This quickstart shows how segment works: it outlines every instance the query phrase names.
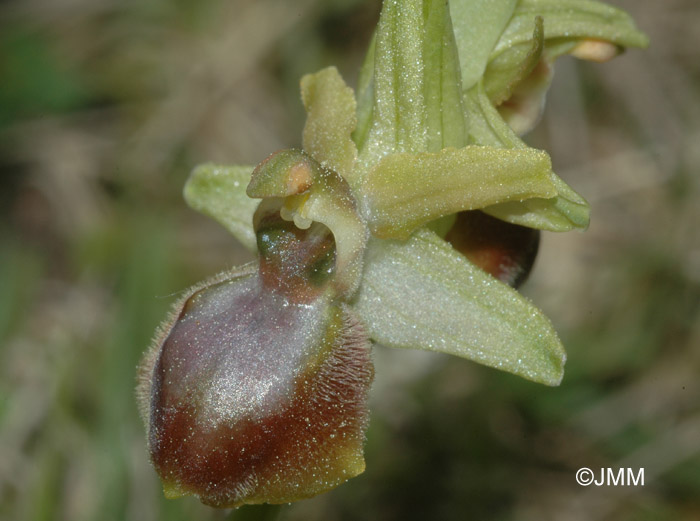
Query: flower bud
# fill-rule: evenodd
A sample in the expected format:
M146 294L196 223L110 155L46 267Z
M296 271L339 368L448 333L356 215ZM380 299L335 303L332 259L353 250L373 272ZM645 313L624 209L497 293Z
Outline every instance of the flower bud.
M486 272L505 283L517 288L527 279L535 260L539 245L540 231L534 229L509 223L488 215L480 211L467 211L458 213L454 224L445 238L454 248Z
M167 326L143 364L140 393L148 430L149 449L155 467L163 482L166 496L196 495L206 504L219 507L236 507L247 504L291 502L327 491L364 470L363 448L364 434L368 421L367 396L373 373L367 337L362 326L347 308L334 303L331 283L335 253L332 236L323 225L315 223L306 231L278 219L263 219L257 235L261 253L259 269L229 273L208 284L197 287L178 305L173 322Z
M504 119L517 135L521 136L531 131L538 123L544 110L547 92L552 80L554 71L552 63L541 58L526 77L521 80L513 89L508 98L498 105L498 111Z
M580 41L570 52L571 55L577 58L600 63L606 62L618 56L624 49L620 46L607 41L592 38L588 38Z

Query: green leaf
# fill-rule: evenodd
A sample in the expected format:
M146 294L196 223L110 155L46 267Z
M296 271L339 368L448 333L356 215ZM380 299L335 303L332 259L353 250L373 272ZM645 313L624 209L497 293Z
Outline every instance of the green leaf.
M370 49L360 78L358 116L359 124L354 139L360 151L360 170L366 172L384 156L397 152L435 152L447 146L463 147L466 143L465 117L462 108L459 61L447 3L442 0L407 0L403 2L384 2L374 42Z
M365 324L373 341L391 347L430 350L456 355L548 385L558 385L562 378L565 355L563 348L549 320L526 298L473 265L431 231L421 229L405 242L372 239L369 244L363 281L354 308Z
M508 149L478 146L469 146L461 149L447 148L437 153L408 154L403 153L388 155L369 173L363 191L366 204L370 210L369 225L372 232L380 238L407 238L416 228L437 218L464 210L472 210L503 202L539 197L552 197L557 194L552 178L551 164L547 153L531 148Z
M224 166L212 164L204 164L194 169L184 188L184 198L190 207L214 219L221 224L243 244L249 251L256 252L256 240L253 228L253 215L260 201L251 198L246 195L246 188L249 182L254 166Z
M347 86L335 67L329 67L316 73L304 76L301 81L302 100L307 112L307 118L303 133L303 149L323 166L339 173L352 184L353 165L357 157L357 149L351 137L357 123L356 104L353 90Z
M487 65L490 56L514 11L518 0L502 0L495 2L491 0L450 0L449 5L454 28L455 39L459 54L463 89L468 90L477 83L482 76Z
M533 198L521 201L512 201L498 204L481 209L490 215L511 223L549 231L568 231L576 228L585 230L589 221L589 204L557 175L551 174L558 196L550 198ZM479 84L465 94L465 103L471 113L469 133L473 142L490 146L521 149L528 149L527 145L515 135L512 129L507 125L484 92L482 85Z
M29 117L45 117L60 113L77 110L88 104L95 95L87 87L80 69L66 66L71 62L58 51L56 35L48 31L39 31L26 21L17 20L17 23L6 24L0 32L0 122L0 127L19 119Z

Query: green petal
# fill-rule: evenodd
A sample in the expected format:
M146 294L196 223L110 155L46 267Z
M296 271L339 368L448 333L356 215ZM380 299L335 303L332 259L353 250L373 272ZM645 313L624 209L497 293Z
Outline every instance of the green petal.
M256 251L256 240L252 222L253 215L260 201L247 197L246 191L254 166L225 166L210 164L204 164L194 169L184 188L184 198L190 207L214 219L221 224L245 246L250 251Z
M559 195L553 199L534 198L523 201L517 201L498 204L482 209L485 213L511 223L538 229L557 232L568 231L575 229L586 229L589 222L590 207L586 201L558 177L554 177L554 182Z
M325 167L338 172L352 184L352 168L357 156L357 149L351 137L357 122L355 97L352 89L346 85L335 67L329 67L316 73L304 76L301 81L301 89L302 99L307 112L307 118L303 133L303 149Z
M360 169L365 172L386 155L397 152L411 152L436 151L448 146L460 147L466 145L466 132L464 114L462 107L459 61L447 3L441 0L407 0L403 2L385 2L381 13L375 40L367 56L361 77L359 92L359 125L354 137L360 151Z
M565 355L563 348L548 319L526 298L473 265L432 232L422 228L406 242L373 240L369 243L363 282L354 308L364 322L373 340L386 346L437 351L467 358L482 364L504 370L547 385L558 385L562 378Z
M589 221L589 204L559 177L552 173L552 177L558 196L550 198L534 198L521 201L512 201L483 208L486 213L511 223L551 231L568 231L572 229L586 229ZM491 103L480 84L465 94L465 102L470 111L470 139L477 143L497 147L529 149L514 133Z
M483 74L491 54L514 11L518 0L501 0L497 2L490 0L450 0L450 10L453 23L456 42L459 53L463 89L467 90L477 83Z
M437 218L464 210L472 210L507 201L518 201L534 197L554 197L557 193L552 179L551 164L547 153L530 148L511 149L477 146L469 146L461 149L447 148L437 153L405 154L394 154L386 157L371 171L363 188L367 206L370 210L369 226L372 232L380 238L406 238L418 227Z

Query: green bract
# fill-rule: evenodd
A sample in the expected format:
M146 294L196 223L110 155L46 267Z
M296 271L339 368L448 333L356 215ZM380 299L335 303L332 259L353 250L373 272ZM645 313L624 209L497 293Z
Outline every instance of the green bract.
M180 316L200 316L223 328L216 316L224 312L238 342L273 351L280 347L256 330L252 338L229 303L238 301L257 322L256 313L271 314L259 323L276 324L275 339L282 327L314 356L288 355L301 365L294 374L306 374L302 364L325 365L327 353L345 352L349 339L360 349L347 360L362 360L362 386L352 396L365 397L371 371L362 350L365 338L392 347L438 351L464 357L550 386L560 383L566 354L548 318L512 287L491 275L486 261L471 261L444 239L454 235L458 212L479 210L517 230L517 225L537 230L563 231L587 228L590 210L586 201L554 173L547 153L527 146L517 135L530 129L539 116L555 58L565 53L596 60L609 59L626 46L645 46L646 40L625 13L596 1L578 0L386 0L359 79L357 96L333 66L301 79L301 97L307 113L302 150L286 150L273 154L255 168L206 165L195 169L184 190L189 205L219 221L248 248L261 254L256 277L230 279L225 302L215 299L227 275L196 289L197 299L186 300ZM321 492L324 488L302 472L298 483L274 483L257 467L241 486L229 479L232 497L200 493L204 501L221 506L263 501L284 502ZM273 317L289 315L288 305L311 309L321 317L347 317L319 323L313 337L303 332L304 322ZM303 385L343 389L346 382L324 380L333 371L310 371ZM166 326L153 351L165 345L180 349L175 332L186 328L176 325ZM322 482L336 484L361 470L354 451L352 472L324 476ZM141 394L152 401L168 392L143 386ZM199 494L193 484L178 487L169 482L169 488ZM539 231L526 234L534 255ZM331 450L317 447L315 438L306 449L309 454ZM151 429L151 443L161 448L159 434ZM147 379L151 362L159 357L152 354L144 364ZM228 415L237 422L254 421L244 415ZM352 451L364 423L352 435ZM208 407L189 397L192 407ZM291 389L289 403L300 404ZM207 350L207 345L193 345L191 349ZM181 474L170 468L168 479Z

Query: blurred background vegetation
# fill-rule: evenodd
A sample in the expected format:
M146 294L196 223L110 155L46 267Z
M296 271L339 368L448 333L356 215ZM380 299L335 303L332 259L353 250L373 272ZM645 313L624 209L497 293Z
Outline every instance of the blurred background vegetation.
M379 9L379 0L140 0L10 0L0 3L0 520L220 520L224 519L343 520L479 519L487 520L700 520L700 129L700 4L694 0L616 1L631 12L653 43L648 51L631 51L604 66L561 59L544 119L528 139L532 145L550 151L557 171L592 202L592 224L587 233L545 234L535 271L523 290L549 313L570 354L565 379L560 388L545 388L456 358L378 348L365 474L321 497L280 508L248 507L232 512L210 510L193 499L165 500L149 462L133 396L135 365L176 293L203 278L250 257L221 227L185 207L180 191L192 166L208 161L255 164L278 148L299 145L303 120L297 80L303 74L334 63L352 85ZM574 472L582 467L645 468L645 487L579 487Z

